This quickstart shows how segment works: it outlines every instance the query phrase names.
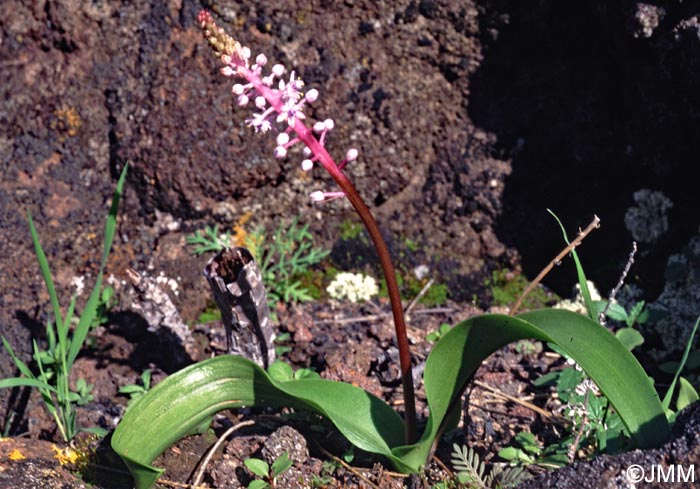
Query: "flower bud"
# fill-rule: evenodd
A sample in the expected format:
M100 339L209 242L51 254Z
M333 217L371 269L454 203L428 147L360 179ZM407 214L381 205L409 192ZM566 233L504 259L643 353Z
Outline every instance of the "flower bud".
M358 150L354 148L352 148L347 151L346 156L346 161L350 162L356 160L359 154Z
M285 69L283 65L279 64L277 64L272 67L272 72L275 76L279 77L283 74Z
M319 133L324 131L325 127L325 126L324 122L316 122L313 126L313 131Z
M318 98L319 94L318 90L314 89L312 89L305 93L305 100L310 103L311 103L315 102Z
M277 143L278 146L282 146L286 145L289 141L290 139L288 133L284 132L282 132L278 134L276 139Z
M279 159L283 158L286 156L287 152L286 148L282 146L277 146L274 151L274 156Z
M261 67L266 65L268 60L267 61L267 57L262 53L260 53L256 58L256 64Z
M301 166L302 170L306 172L310 171L313 167L313 162L309 159L304 159L301 164Z
M259 96L255 98L255 104L257 108L261 109L265 108L266 104L266 101L264 97L263 96Z
M320 191L314 191L309 195L310 199L314 202L321 202L325 200L325 197L324 192Z
M333 120L329 118L324 121L325 128L328 130L332 130L334 127L334 122Z

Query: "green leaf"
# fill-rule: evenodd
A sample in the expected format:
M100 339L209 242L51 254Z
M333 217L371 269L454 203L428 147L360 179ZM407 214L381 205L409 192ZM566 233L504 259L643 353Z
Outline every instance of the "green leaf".
M606 316L616 321L625 322L628 320L628 315L623 306L616 302L613 302L608 309L606 313ZM608 302L607 300L601 300L597 301L594 301L594 306L597 315L602 313L605 309Z
M596 310L591 297L585 273L575 249L571 249L571 255L574 261L577 272L578 280L589 317L594 321L597 321L596 314ZM546 210L555 218L561 229L564 239L567 244L570 244L567 234L563 225L557 216L549 209Z
M700 324L700 315L695 323L680 362L677 369L673 380L663 400L662 404L665 411L669 411L671 401L675 388L675 386L686 363L692 346L695 335Z
M63 318L57 296L47 259L40 242L39 237L34 225L30 212L28 210L27 214L28 222L36 256L39 263L40 271L45 283L50 299L58 331L63 330Z
M287 470L293 465L293 461L289 459L288 453L285 451L272 463L271 470L271 476L274 478L285 472Z
M81 315L77 326L74 331L66 361L66 367L69 372L79 352L82 347L95 317L100 297L104 270L111 248L116 229L116 222L119 203L128 169L128 162L120 174L114 194L105 226L103 245L103 250L100 267L95 284Z
M242 357L227 355L209 359L186 368L167 378L134 403L124 416L112 437L112 447L124 460L134 476L137 489L149 488L162 473L162 469L153 468L148 465L162 452L203 420L224 409L258 406L295 407L318 413L330 419L350 442L362 449L373 453L390 454L390 446L398 446L403 441L404 425L400 416L381 400L354 386L322 379L306 379L283 382L276 381L256 364Z
M626 348L630 351L644 343L644 337L636 330L629 327L618 329L615 335Z
M677 410L679 411L700 399L696 390L688 380L683 377L679 377L679 388L678 397L676 402Z
M270 487L268 483L266 481L260 480L254 480L248 485L248 489L265 489L269 487Z
M16 377L12 378L0 379L0 388L11 388L25 386L48 390L52 392L56 392L55 388L43 381L32 378L21 378Z
M272 379L282 382L294 380L294 373L293 369L290 365L283 361L277 360L271 364L268 368L268 373Z
M430 410L430 415L426 429L419 442L411 446L393 448L392 453L402 465L415 470L424 463L451 403L459 401L466 384L484 359L508 343L527 338L554 343L579 364L610 401L640 447L657 447L668 438L670 431L657 395L637 360L611 333L589 318L569 311L553 309L546 309L522 314L515 317L488 314L472 318L458 325L445 335L431 352L426 363L424 377L425 390Z
M461 399L466 384L485 358L508 343L523 339L533 339L554 343L579 364L609 400L640 448L659 446L669 436L669 427L657 395L640 365L627 349L607 330L584 316L566 310L542 310L525 313L516 317L501 315L484 315L469 319L446 333L427 358L424 375L425 391L430 410L430 416L421 439L413 445L403 446L404 422L387 404L359 388L346 384L320 379L277 381L250 360L230 355L213 358L187 368L167 378L134 404L113 434L112 447L123 459L134 475L138 489L148 488L163 471L149 466L158 455L204 418L224 409L257 406L288 406L313 411L328 418L353 445L368 452L384 455L402 473L418 472L425 463L446 416Z
M264 461L260 459L254 458L249 458L244 460L244 464L251 472L260 477L267 477L269 473L269 468L268 464Z

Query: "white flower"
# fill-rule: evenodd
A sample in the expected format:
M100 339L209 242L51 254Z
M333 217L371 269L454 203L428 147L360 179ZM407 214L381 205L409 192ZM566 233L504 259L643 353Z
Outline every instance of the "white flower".
M360 274L355 274L347 272L340 272L326 289L331 297L337 299L344 299L346 298L352 302L366 301L379 292L378 286L374 278Z

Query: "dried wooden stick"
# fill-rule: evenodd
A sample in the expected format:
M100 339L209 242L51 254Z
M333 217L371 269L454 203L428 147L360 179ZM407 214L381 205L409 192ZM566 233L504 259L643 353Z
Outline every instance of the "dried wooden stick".
M249 420L236 424L224 432L219 438L209 451L203 460L192 483L192 486L198 486L203 478L204 472L213 455L223 442L234 432L243 427L254 425L255 421Z
M331 458L338 463L344 467L344 468L352 473L369 485L372 489L381 489L369 479L356 469L348 464L343 460L324 449L320 444L316 443L318 447L323 453L326 456Z
M510 395L505 393L498 389L478 380L473 380L474 384L499 396L516 403L528 408L540 414L543 418L547 419L552 417L551 413L529 402Z
M582 242L582 241L590 232L599 227L600 220L595 214L592 221L585 230L579 232L575 239L567 246L552 260L548 264L528 286L518 299L515 304L510 310L509 315L514 315L521 305L524 300L554 266L554 265L558 263L577 246Z
M434 278L431 278L425 285L421 290L412 300L409 304L404 310L404 314L408 321L410 311L414 308L418 301L427 293L428 289L432 286L434 282Z
M607 313L609 308L623 284L626 277L631 267L634 262L634 257L637 251L637 245L634 240L632 244L632 249L628 257L628 260L616 285L611 292L608 298L608 301L604 309L599 316L599 322L604 325L605 323L605 317Z

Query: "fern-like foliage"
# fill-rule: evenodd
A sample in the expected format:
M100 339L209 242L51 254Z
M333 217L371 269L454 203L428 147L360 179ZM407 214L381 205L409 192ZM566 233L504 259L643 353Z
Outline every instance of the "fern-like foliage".
M461 487L465 487L471 489L498 489L512 488L521 482L529 478L529 474L521 467L507 467L502 464L492 464L487 474L486 464L480 460L479 454L471 448L454 444L451 461L456 472L458 481Z

